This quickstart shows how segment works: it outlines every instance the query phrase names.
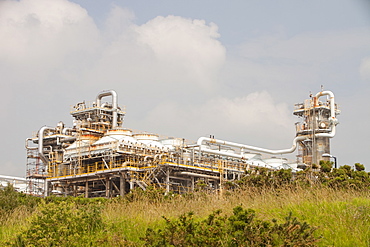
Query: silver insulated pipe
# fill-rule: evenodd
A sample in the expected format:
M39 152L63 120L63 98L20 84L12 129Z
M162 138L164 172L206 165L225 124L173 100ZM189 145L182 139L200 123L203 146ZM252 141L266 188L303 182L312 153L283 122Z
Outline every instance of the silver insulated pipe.
M117 126L117 119L118 113L117 115L118 107L118 98L117 93L113 90L105 90L107 91L103 91L98 94L96 99L97 107L102 107L101 100L104 97L108 96L112 96L112 104L113 116L112 114L113 120L112 125L112 129L115 129Z
M249 150L266 153L271 154L284 154L291 153L295 151L298 143L304 140L309 138L309 136L298 136L294 138L293 143L291 148L279 150L272 150L253 146L242 144L221 140L212 138L204 137L200 137L197 142L197 145L201 148L204 143L208 142L214 144L218 144L226 146ZM316 94L317 99L322 96L326 95L330 97L330 113L331 111L330 120L331 128L329 133L319 133L315 134L315 137L326 137L331 138L335 136L336 132L336 126L338 122L336 118L334 94L330 91L323 91ZM209 152L209 148L205 150ZM216 151L212 150L214 152L220 152Z
M47 157L44 154L43 147L44 149L43 141L44 137L44 133L46 130L50 130L55 131L55 128L45 126L41 128L38 133L38 152L41 159L43 161L45 165L48 165L49 161Z
M330 119L329 119L331 127L331 131L328 133L319 133L314 135L317 137L326 137L331 138L335 136L336 132L336 126L338 123L338 121L336 117L335 108L335 103L334 94L330 91L323 91L318 93L314 96L318 99L317 100L322 96L326 95L330 97L329 99L330 101L330 113L331 111Z

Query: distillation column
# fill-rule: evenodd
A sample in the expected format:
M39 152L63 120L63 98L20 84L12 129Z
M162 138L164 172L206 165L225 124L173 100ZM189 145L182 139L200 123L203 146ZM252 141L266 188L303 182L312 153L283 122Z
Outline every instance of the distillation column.
M320 160L326 160L329 158L321 156L324 154L330 153L330 140L335 134L335 127L338 123L336 117L340 112L334 101L334 96L332 92L328 91L318 92L315 96L312 96L303 103L296 104L293 114L301 118L301 122L296 123L296 136L307 136L307 138L299 142L299 153L298 157L299 161L307 165L311 166L314 164L319 165ZM326 101L320 101L319 98L326 95L327 97Z

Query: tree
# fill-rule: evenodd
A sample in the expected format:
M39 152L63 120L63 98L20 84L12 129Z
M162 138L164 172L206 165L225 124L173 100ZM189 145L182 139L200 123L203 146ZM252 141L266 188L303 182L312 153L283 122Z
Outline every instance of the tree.
M323 172L330 172L332 168L333 163L329 161L320 160L320 170Z
M344 165L342 166L338 169L343 169L347 171L348 172L350 172L352 170L351 166L347 165Z
M355 163L355 167L356 171L364 171L365 169L364 165L359 163Z

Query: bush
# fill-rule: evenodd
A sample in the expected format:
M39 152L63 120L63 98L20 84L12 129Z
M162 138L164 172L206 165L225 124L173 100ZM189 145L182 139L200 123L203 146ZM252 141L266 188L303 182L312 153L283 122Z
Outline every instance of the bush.
M359 163L355 163L355 167L356 171L364 171L365 170L365 166L364 165Z
M18 236L16 245L21 246L81 246L81 242L85 244L82 246L91 246L93 233L103 229L104 227L100 211L101 209L98 204L77 205L75 202L63 201L59 202L44 203L40 205L39 212L32 217L30 227Z
M323 172L330 172L332 168L332 165L333 163L329 161L320 160L320 170Z
M12 185L10 183L8 186L3 188L4 189L0 189L0 219L5 216L6 216L13 211L18 207L23 206L25 206L27 210L33 210L41 200L41 198L36 197L28 195L15 191Z
M314 246L319 239L313 235L315 229L305 223L300 222L290 214L285 219L284 223L278 224L276 220L268 221L259 220L255 218L255 211L251 209L244 209L240 206L233 208L233 215L229 217L222 216L220 210L216 211L210 215L204 220L195 220L192 213L181 215L178 219L172 220L165 218L166 222L164 228L156 230L148 228L144 240L148 246L230 246L234 247L239 246Z

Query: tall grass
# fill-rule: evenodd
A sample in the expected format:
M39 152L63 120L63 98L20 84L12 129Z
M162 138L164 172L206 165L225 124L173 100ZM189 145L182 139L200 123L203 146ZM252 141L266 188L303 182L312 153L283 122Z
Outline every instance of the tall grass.
M109 246L113 244L117 246L145 246L143 239L147 228L160 229L165 225L165 220L161 217L174 218L192 211L195 217L204 219L214 211L220 209L224 215L232 215L233 208L240 205L244 208L250 208L255 210L258 218L269 221L274 218L281 222L290 212L301 221L305 221L312 226L318 227L315 233L321 239L317 246L370 246L370 190L366 188L360 190L344 189L335 189L325 186L316 185L308 188L296 186L297 187L281 186L277 188L258 188L248 187L232 191L226 191L221 194L209 194L201 192L185 195L170 195L165 197L159 194L154 197L149 197L143 193L132 192L131 197L110 200L104 203L101 213L103 221L106 226L102 232L95 233L90 239L97 239L96 246ZM31 215L40 212L32 210L25 206L19 206L13 210L0 214L0 245L5 246L7 242L14 242L18 235L30 227Z
M32 212L25 206L20 206L9 212L2 213L0 219L0 245L5 245L6 242L11 240L15 238L15 236L24 230L27 229L30 224L31 223L27 220L32 214Z
M218 209L230 216L233 208L238 205L256 210L258 217L268 221L274 218L281 220L291 211L295 217L319 228L316 232L317 236L323 236L318 246L370 246L370 194L368 190L339 190L319 186L307 189L301 188L260 189L250 188L226 193L222 195L198 193L191 196L176 196L171 199L163 201L150 200L138 197L132 202L119 201L108 203L102 213L105 220L123 229L122 235L131 242L140 243L140 239L144 236L147 227L156 228L162 227L164 223L162 216L169 218L174 218L191 211L198 217L203 218Z

